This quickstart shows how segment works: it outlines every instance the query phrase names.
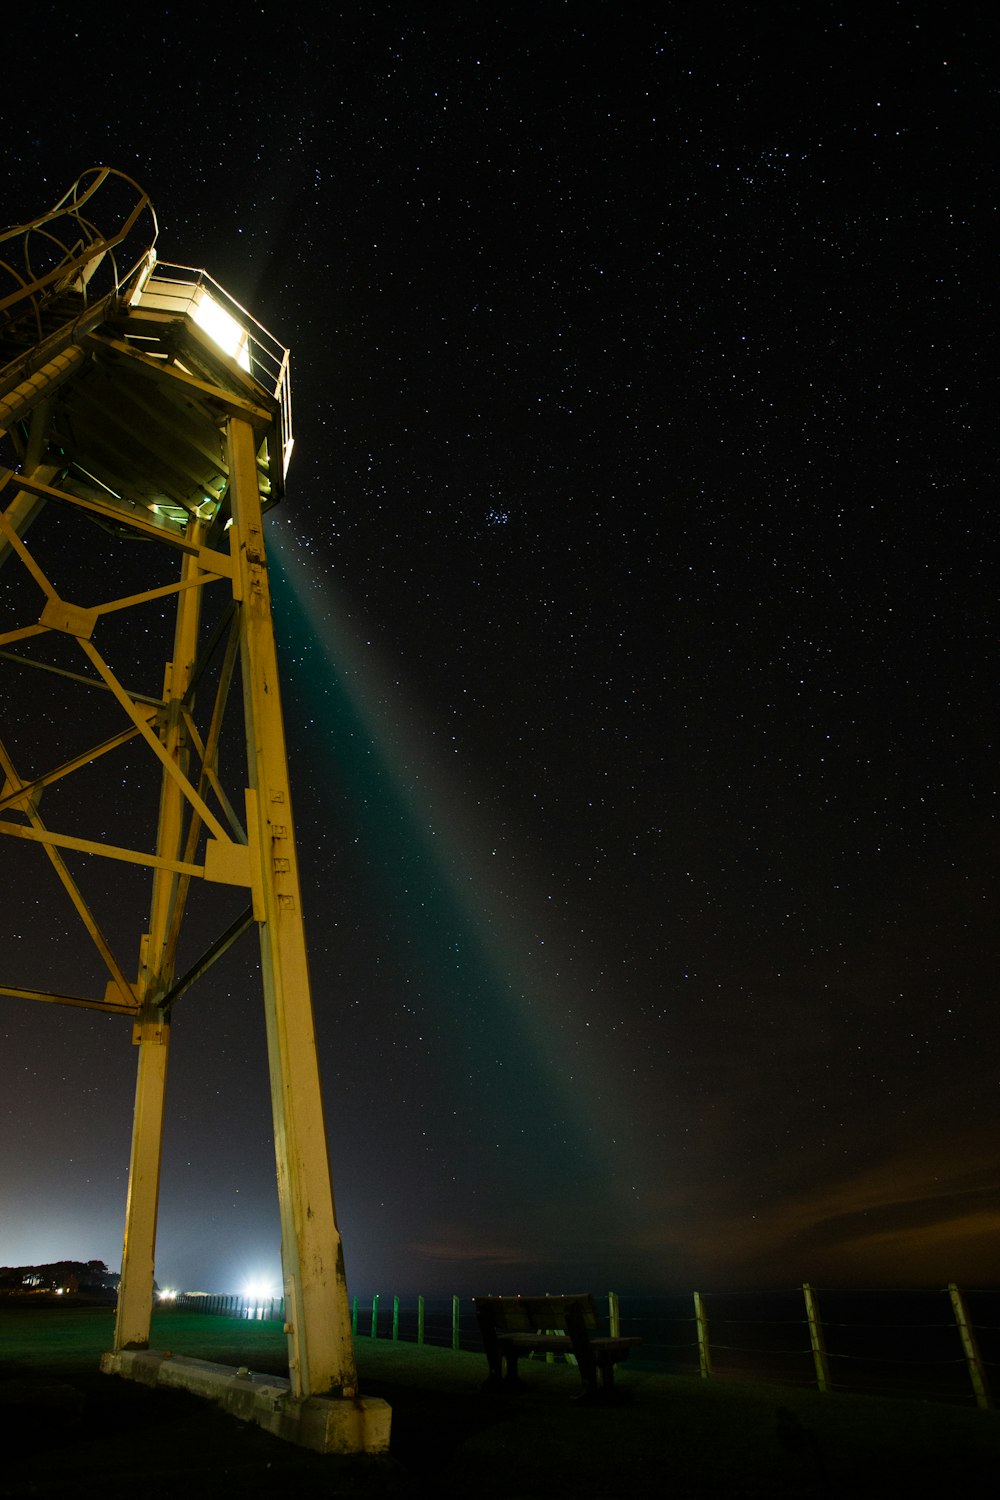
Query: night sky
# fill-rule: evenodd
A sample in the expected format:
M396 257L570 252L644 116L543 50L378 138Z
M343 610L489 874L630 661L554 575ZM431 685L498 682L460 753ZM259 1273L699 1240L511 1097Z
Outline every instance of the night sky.
M1000 1229L997 1027L996 584L992 330L996 37L981 6L478 4L314 7L262 4L123 11L114 30L84 6L35 4L5 19L3 222L32 218L99 162L135 176L158 212L160 259L204 267L291 350L296 441L287 497L267 527L334 1183L351 1292L462 1292L995 1281ZM157 1264L159 1284L228 1291L280 1270L257 943L251 933L175 1010ZM0 1264L120 1257L135 1067L127 1020L0 997ZM0 887L0 979L86 987L44 911L42 850L6 839ZM114 866L77 859L132 965L139 945ZM57 726L35 683L1 672L2 715ZM96 593L110 542L88 527ZM0 575L1 629L16 587L10 565ZM151 848L155 823L122 840Z

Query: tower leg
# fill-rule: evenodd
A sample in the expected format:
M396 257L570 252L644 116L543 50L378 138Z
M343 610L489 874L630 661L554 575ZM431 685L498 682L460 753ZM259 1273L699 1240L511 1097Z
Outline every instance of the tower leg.
M158 1006L173 978L174 958L171 917L177 894L178 875L159 867L154 872L149 932L143 940L139 995L142 1008L134 1031L139 1050L124 1246L115 1325L114 1350L148 1347L154 1288L155 1245L170 1025ZM163 732L164 745L171 757L186 770L189 755L182 710L195 665L202 590L191 586L178 594L173 660L167 668L164 693L167 709ZM163 773L156 848L159 856L176 860L181 854L185 811L183 794L171 775ZM195 560L185 557L182 579L196 568Z
M248 835L259 875L255 914L259 922L282 1243L282 1258L292 1395L356 1395L357 1384L342 1247L334 1209L314 1028L266 560L253 430L245 420L231 417L228 428L234 588L241 600L241 653L249 770Z
M122 1269L118 1292L114 1341L114 1350L148 1348L154 1286L154 1262L166 1076L170 1027L154 1020L137 1025L139 1051Z

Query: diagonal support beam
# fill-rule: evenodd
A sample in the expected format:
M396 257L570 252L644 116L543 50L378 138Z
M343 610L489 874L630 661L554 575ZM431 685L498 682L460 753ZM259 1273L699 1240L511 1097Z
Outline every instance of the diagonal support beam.
M142 866L178 875L205 876L205 867L123 847L71 835L56 833L49 830L32 828L0 818L0 834L42 844L51 849L64 848L85 854L114 859L125 863Z
M205 572L190 578L133 595L109 601L94 607L94 613L99 616L131 608L154 600L172 595L193 587L200 587L217 580L221 574Z
M71 493L36 479L20 475L16 478L21 489L41 501L54 500L61 504L99 517L119 527L124 526L145 538L169 545L182 552L197 556L202 567L208 571L230 576L230 563L226 555L205 547L198 541L193 541L183 527L165 518L155 518L149 510L139 511L128 509L123 505ZM5 479L0 475L0 493L5 485Z
M120 732L97 746L84 752L53 770L22 785L20 789L0 797L0 812L12 805L19 805L25 797L29 797L78 770L91 764L98 759L136 737L139 731L133 726Z
M44 843L47 855L58 877L108 969L125 1005L134 1006L133 991L87 903L57 850L49 840L48 831L37 809L28 798L23 804L32 828L17 827L17 836L32 837ZM4 744L0 740L0 763L8 782L23 793L24 787ZM14 832L14 825L1 831Z
M216 694L207 741L203 746L189 708L183 708L183 718L188 735L201 759L198 789L200 795L204 795L206 783L212 787L239 842L247 844L247 837L217 776L215 766L224 715L239 645L238 616L234 616ZM190 877L183 876L178 882L167 940L168 951L175 952L190 887ZM189 862L194 861L201 825L197 812L192 812L183 858ZM184 701L191 701L190 687Z
M30 999L73 1007L98 1010L105 1013L135 1016L138 1009L138 1002L133 1000L132 1004L117 1003L108 999L98 1000L52 992L11 986L0 983L0 994L15 998Z
M150 728L101 655L89 640L78 638L80 648L92 663L170 776L216 838L225 843L231 842L229 835L187 777L165 749L160 740Z
M202 773L199 783L199 791L203 796L206 779L222 807L238 842L247 843L247 835L220 781L217 771L218 752L224 718L239 650L239 618L234 614L218 684L207 738L204 745L189 710L185 708L185 720L189 733L201 759Z
M18 641L30 638L47 632L49 627L37 623L30 626L22 627L0 634L0 646L12 644Z
M10 484L14 484L13 498L5 505L6 518L20 537L32 526L44 507L45 500L23 488L26 475L48 484L61 472L62 464L42 462L47 446L47 434L51 410L51 398L45 397L36 404L32 410L27 443L24 456L23 473L15 478L13 471L8 470L0 475L0 493L4 492ZM10 555L10 548L5 533L0 539L0 569Z
M241 936L254 925L253 909L252 904L221 934L194 965L174 984L163 998L160 1007L165 1015L169 1015L175 1002L225 954Z
M30 552L21 538L5 510L0 515L0 531L10 547L18 556L25 568L49 601L55 601L58 597L56 590Z
M214 764L207 758L210 752L207 748L190 714L184 710L184 722L192 744L202 763L202 770L199 777L198 788L199 794L204 796L206 786L211 788L222 808L235 841L241 844L246 844L248 840L247 832L233 806L219 778Z
M56 675L90 688L96 688L103 692L108 691L106 684L98 679L85 674L73 672L46 662L36 660L5 650L0 650L0 658L9 660L20 666ZM128 689L128 695L134 702L147 704L161 711L166 706L163 699ZM48 630L50 626L40 627L33 633Z

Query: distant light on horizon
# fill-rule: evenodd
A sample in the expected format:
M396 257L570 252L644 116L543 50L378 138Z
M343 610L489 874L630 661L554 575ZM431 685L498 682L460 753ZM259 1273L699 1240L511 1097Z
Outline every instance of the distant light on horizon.
M276 1298L279 1294L275 1285L272 1281L259 1280L246 1283L242 1294L248 1301L256 1303L268 1301Z

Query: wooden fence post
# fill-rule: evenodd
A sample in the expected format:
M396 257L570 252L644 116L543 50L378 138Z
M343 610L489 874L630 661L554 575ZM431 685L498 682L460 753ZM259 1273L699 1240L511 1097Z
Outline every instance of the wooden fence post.
M424 1341L425 1327L425 1301L423 1295L419 1295L417 1301L417 1341L418 1345L423 1345Z
M373 1297L372 1308L370 1336L373 1340L377 1338L377 1325L379 1301L379 1294L375 1293Z
M351 1328L352 1335L357 1336L359 1299L355 1295L352 1299Z
M823 1331L815 1295L810 1284L804 1283L802 1288L805 1302L812 1350L817 1380L817 1385L820 1392L829 1393L832 1389L829 1366Z
M702 1295L698 1292L694 1292L694 1301L697 1339L699 1351L700 1374L702 1378L709 1378L712 1373L712 1365L707 1316Z
M451 1346L453 1351L458 1351L460 1346L459 1342L460 1328L460 1300L457 1294L452 1297L452 1335Z
M991 1409L993 1403L987 1382L985 1369L979 1349L975 1332L969 1318L964 1296L957 1284L949 1284L948 1289L955 1318L957 1323L970 1376L978 1407L983 1410Z
M392 1329L392 1339L395 1343L399 1338L399 1322L400 1300L398 1295L394 1295L393 1302Z
M619 1297L617 1293L611 1291L608 1295L609 1307L609 1332L611 1337L618 1339L621 1335L620 1310Z

